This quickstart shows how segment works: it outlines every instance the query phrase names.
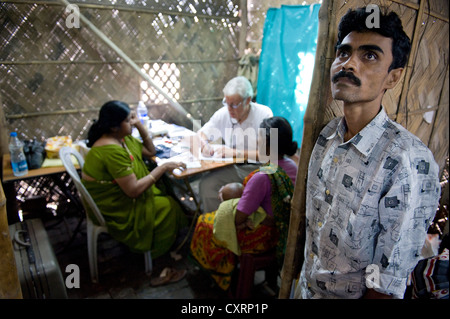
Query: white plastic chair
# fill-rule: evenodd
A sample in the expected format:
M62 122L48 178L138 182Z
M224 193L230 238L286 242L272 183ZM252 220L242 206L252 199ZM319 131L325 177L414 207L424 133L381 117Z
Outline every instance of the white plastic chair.
M80 195L80 197L86 212L87 228L87 236L88 252L91 281L97 284L98 280L97 249L97 241L99 233L108 233L104 218L91 196L82 183L76 168L72 161L72 156L74 156L78 162L81 170L84 164L84 160L80 153L71 147L61 147L59 154L65 168L72 179ZM153 267L150 250L144 254L145 260L145 271L148 276L151 275ZM95 224L89 215L88 211L91 211L100 225Z

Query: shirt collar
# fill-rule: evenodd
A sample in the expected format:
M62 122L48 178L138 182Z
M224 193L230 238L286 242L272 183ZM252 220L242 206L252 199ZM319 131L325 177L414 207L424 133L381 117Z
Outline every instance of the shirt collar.
M333 139L338 135L342 142L341 147L347 147L351 144L360 152L367 157L371 152L374 147L384 132L386 128L386 123L389 119L383 107L374 119L368 124L358 133L348 141L344 143L344 136L347 129L346 121L344 117L341 118L336 129L327 139Z

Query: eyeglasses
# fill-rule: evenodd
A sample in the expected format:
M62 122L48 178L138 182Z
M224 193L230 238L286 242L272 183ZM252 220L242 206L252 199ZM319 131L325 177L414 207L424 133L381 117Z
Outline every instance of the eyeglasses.
M236 105L230 105L227 103L225 97L222 101L223 106L227 107L230 106L231 108L236 109L242 105L243 101L242 101Z

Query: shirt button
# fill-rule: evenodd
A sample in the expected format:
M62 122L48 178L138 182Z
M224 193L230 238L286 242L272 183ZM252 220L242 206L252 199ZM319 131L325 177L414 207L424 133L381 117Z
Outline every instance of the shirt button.
M326 195L329 195L330 193L330 191L328 189L325 191Z
M322 227L322 222L318 222L318 226L321 227Z
M333 162L336 163L338 162L338 158L334 157L336 158L333 158Z
M314 254L312 253L310 253L309 257L312 259L314 256Z

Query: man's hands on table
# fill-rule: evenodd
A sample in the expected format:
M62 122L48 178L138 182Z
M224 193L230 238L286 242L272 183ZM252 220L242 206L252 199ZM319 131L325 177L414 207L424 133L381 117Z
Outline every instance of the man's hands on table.
M236 150L228 147L224 145L213 147L209 144L206 144L202 149L202 155L206 157L227 158L231 158L235 157Z

